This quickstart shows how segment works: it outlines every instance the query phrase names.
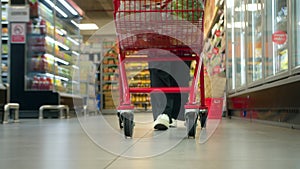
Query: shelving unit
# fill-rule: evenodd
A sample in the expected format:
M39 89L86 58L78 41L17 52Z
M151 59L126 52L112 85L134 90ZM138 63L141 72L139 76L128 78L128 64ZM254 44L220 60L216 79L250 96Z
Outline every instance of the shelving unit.
M224 0L216 0L214 1L207 1L205 8L205 15L204 22L205 26L204 35L203 57L204 69L204 77L205 99L219 98L224 96L224 89L226 80L225 76L226 62L226 36L225 21L224 4ZM193 71L194 64L193 62L191 66ZM194 73L192 71L191 75Z
M103 41L103 59L102 63L99 68L100 68L101 85L102 101L102 105L101 110L104 112L110 112L111 110L115 110L118 105L119 97L119 87L118 89L119 81L118 66L119 62L117 56L118 58L118 49L114 41ZM125 67L128 79L129 87L150 87L150 73L148 69L148 63L126 63ZM131 102L134 107L135 105L135 110L151 110L150 98L150 94L138 93L131 93ZM126 55L130 55L133 53L129 53Z
M0 47L1 51L0 52L1 56L0 61L1 66L0 73L1 74L0 79L0 117L3 117L4 111L4 106L8 101L7 93L7 89L4 85L4 83L7 83L7 76L3 76L6 75L4 74L8 75L8 40L4 40L7 39L8 39L8 30L7 13L6 8L7 10L7 2L2 0L1 0L0 4L1 6L0 15L2 19L1 20L1 24L0 28L2 31L0 35L1 39ZM4 118L0 118L0 123L2 123L3 119ZM3 71L5 74L2 73Z
M80 66L80 93L84 100L84 105L86 105L86 113L94 113L99 111L100 109L100 82L99 84L100 78L100 74L99 69L101 54L101 44L97 42L90 42L83 45L82 44L81 51L80 61L79 63L83 66Z
M204 64L208 73L212 76L218 74L219 74L225 71L225 63L226 63L225 59L226 39L224 23L225 23L224 8L224 1L220 0L222 1L216 1L215 12L213 16L213 22L211 22L211 26L208 25L208 28L211 28L206 31L207 33L204 46L203 51L206 57L204 57Z
M132 62L134 63L127 63L126 62L125 67L127 71L127 76L129 79L129 87L133 87L131 88L138 87L150 87L150 74L147 62L141 63L136 63ZM151 110L150 94L146 93L132 93L131 96L131 102L133 106L134 106L136 110Z
M288 23L288 14L287 1L283 0L278 2L276 10L275 27L275 33L272 35L276 34L281 36L285 36L287 37L287 33L288 27L287 29ZM278 41L278 39L273 39L274 43L277 45L277 49L275 49L275 54L277 54L277 61L276 70L279 71L287 70L288 68L288 49L287 38L285 42Z
M115 40L104 40L102 43L102 53L103 59L99 67L100 76L98 83L100 83L101 87L100 88L100 93L102 93L102 96L100 100L101 104L101 108L100 109L104 112L109 112L115 110L116 110L116 106L118 106L119 97L118 78L119 74L118 73L118 48Z
M8 83L9 75L8 71L9 69L8 65L9 55L9 35L8 31L9 23L7 19L8 1L6 0L1 0L1 28L2 32L1 37L2 44L1 45L2 52L1 59L1 74L2 82L4 83Z
M97 112L98 111L96 107L97 107L96 102L96 89L95 91L96 86L95 79L96 70L96 66L92 61L88 61L86 60L84 61L80 61L79 68L80 66L80 94L83 98L83 103L86 107L86 113L95 112Z
M83 100L80 94L80 70L77 64L80 53L81 38L79 29L77 24L79 23L83 12L72 0L66 1L68 5L76 11L70 12L61 1L29 0L30 12L30 20L27 24L26 35L27 33L26 42L21 44L12 43L10 51L11 55L10 64L11 68L10 70L11 80L10 95L11 101L20 104L20 117L38 117L38 111L41 106L46 105L68 105L71 112L83 110Z
M79 67L75 65L79 56L80 42L74 38L72 36L69 28L63 26L63 21L51 17L52 13L44 4L40 3L39 6L39 11L40 15L31 17L31 21L28 25L28 49L27 60L26 83L26 90L47 90L70 94L73 93L78 94L79 83L78 75L76 76L79 72Z

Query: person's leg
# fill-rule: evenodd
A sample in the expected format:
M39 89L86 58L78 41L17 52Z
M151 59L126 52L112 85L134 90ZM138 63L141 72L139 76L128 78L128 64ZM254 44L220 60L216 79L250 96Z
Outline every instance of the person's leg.
M169 73L171 64L168 62L151 62L150 64L149 62L150 71L150 75L151 87L169 87L171 84L171 79ZM153 116L154 120L156 120L159 115L162 114L167 114L170 118L171 114L173 105L172 97L171 99L170 94L162 93L153 93L149 96L151 97L151 101Z
M171 68L173 77L171 82L171 86L176 87L187 87L189 86L190 76L190 62L173 62L172 66ZM187 103L189 94L187 93L172 93L172 103L169 104L172 104L171 118L175 119L184 120L184 105Z

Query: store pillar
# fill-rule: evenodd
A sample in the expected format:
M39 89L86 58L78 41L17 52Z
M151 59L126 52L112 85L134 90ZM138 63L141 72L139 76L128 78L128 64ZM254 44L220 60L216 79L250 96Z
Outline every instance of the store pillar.
M24 0L11 0L8 12L8 19L10 23L9 27L10 41L10 58L9 62L10 66L8 83L10 84L9 91L10 94L8 102L15 103L19 103L22 108L22 102L24 94L24 77L26 49L26 25L29 20L29 7Z

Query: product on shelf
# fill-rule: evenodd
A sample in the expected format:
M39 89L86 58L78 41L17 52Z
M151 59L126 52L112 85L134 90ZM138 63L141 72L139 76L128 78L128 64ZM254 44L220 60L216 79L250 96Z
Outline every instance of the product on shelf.
M8 28L7 27L3 27L2 30L2 36L8 36Z
M41 2L34 0L30 0L29 2L30 8L30 21L27 26L28 30L28 56L27 58L28 66L26 71L28 79L26 83L30 85L26 88L30 88L36 90L51 90L59 92L63 92L72 93L72 86L78 85L78 91L79 89L79 83L74 83L74 79L72 79L73 67L77 56L69 55L73 52L77 52L77 50L68 50L73 45L68 39L68 35L73 33L75 28L65 25L69 21L59 19L58 17L54 17L51 9L47 7Z
M1 13L2 11L2 21L6 21L7 19L7 14L8 4L6 3L7 4L2 4Z
M38 11L38 0L28 0L28 2L30 6L30 16L33 17L38 17L39 16Z
M45 77L35 76L34 75L32 82L32 84L31 89L36 90L52 90L53 88L53 82L52 78L44 76Z
M1 66L2 70L1 68L2 72L7 72L8 70L8 66L6 64L2 63Z
M2 54L8 54L9 49L8 44L2 44Z
M27 27L29 35L30 34L45 35L47 31L46 30L46 24L47 22L45 20L41 19L32 19L28 22Z

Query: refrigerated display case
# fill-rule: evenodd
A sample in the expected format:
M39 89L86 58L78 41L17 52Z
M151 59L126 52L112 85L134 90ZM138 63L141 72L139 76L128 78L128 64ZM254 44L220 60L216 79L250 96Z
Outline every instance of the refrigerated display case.
M300 36L300 1L296 0L293 0L292 3L292 29L291 27L292 31L291 33L294 35L291 37L292 50L291 54L292 60L292 64L293 68L298 69L294 72L296 73L300 72L300 40L299 42Z
M288 123L290 125L300 124L299 111L300 104L298 91L300 86L299 49L300 33L299 14L299 2L295 0L246 0L242 1L238 0L226 0L227 22L226 26L227 48L226 52L227 64L227 73L228 83L227 88L228 94L227 98L228 103L227 107L229 112L234 115L244 118L252 118L254 119ZM242 62L240 57L244 53L246 60ZM247 74L242 81L243 74ZM242 67L246 68L243 73ZM241 14L243 10L245 14Z
M45 90L56 91L62 93L75 94L79 94L79 67L75 65L79 57L80 43L79 30L71 23L68 25L62 20L53 17L53 11L48 8L45 4L41 3L38 6L38 16L32 16L27 28L27 40L28 38L26 69L25 85L26 90Z
M226 27L226 44L227 66L228 90L231 91L245 87L246 83L246 67L247 69L246 60L247 60L246 56L247 48L245 40L246 38L246 28L248 25L246 18L247 13L246 8L246 0L235 0L227 3L226 14L226 20L227 18Z
M275 1L266 1L265 6L266 4L266 11L265 9L267 20L266 18L265 30L266 38L265 42L266 70L266 77L272 77L277 74L282 73L288 70L288 11L287 0L277 0Z
M27 24L26 35L26 43L12 43L10 51L11 53L11 67L10 71L11 77L11 86L10 91L11 101L20 104L20 117L34 117L38 116L38 111L41 106L46 105L68 105L71 111L80 107L82 109L83 100L80 95L79 68L77 64L80 53L81 36L78 26L82 16L82 10L71 0L29 0L27 5L30 6L30 20Z
M226 3L226 22L226 50L226 70L227 86L227 90L229 91L233 91L235 88L235 74L234 50L234 7L234 1L229 1L227 0Z
M245 47L246 49L245 38L246 32L246 27L249 24L245 22L246 13L245 10L246 8L245 3L246 5L245 0L239 0L234 3L234 12L235 10L234 22L233 26L234 30L233 32L234 34L234 53L235 67L234 65L235 71L235 88L239 88L243 87L246 83L246 58L245 51L246 53Z
M263 77L263 60L262 51L263 33L262 35L263 29L263 9L264 5L262 1L260 0L248 0L248 2L246 6L247 18L246 24L247 28L248 28L246 32L248 36L248 38L246 38L247 49L248 63L248 82L254 82L262 79Z

